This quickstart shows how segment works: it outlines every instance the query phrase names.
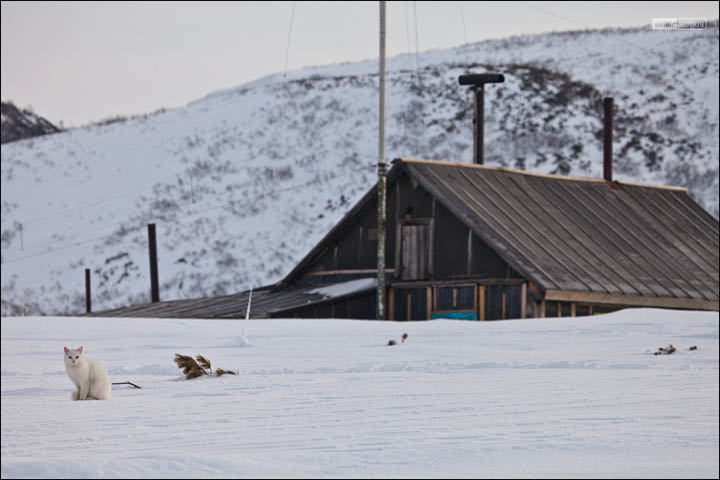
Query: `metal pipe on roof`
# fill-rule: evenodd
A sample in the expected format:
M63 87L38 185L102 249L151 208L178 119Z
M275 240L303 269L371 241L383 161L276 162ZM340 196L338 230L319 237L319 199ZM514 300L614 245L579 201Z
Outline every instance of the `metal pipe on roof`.
M603 177L606 181L611 182L613 181L613 167L612 150L613 110L613 97L606 97L604 100L604 135L603 150L604 156Z
M458 81L460 85L471 85L474 95L474 134L473 163L481 165L484 164L484 85L490 83L504 83L504 74L497 74L486 73L484 74L468 74L459 76Z

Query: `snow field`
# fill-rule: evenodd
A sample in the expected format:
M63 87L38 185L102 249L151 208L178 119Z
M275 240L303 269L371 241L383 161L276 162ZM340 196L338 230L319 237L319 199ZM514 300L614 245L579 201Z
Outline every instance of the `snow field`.
M718 477L718 313L636 309L596 317L485 322L442 320L426 322L382 322L339 320L252 320L248 326L249 345L242 346L243 321L21 317L2 319L2 478L93 477L165 478L190 477L258 478L275 477L410 477L679 478ZM72 385L63 368L62 347L84 346L87 356L103 363L115 383L128 380L144 387L114 386L110 401L71 402ZM217 368L239 370L239 375L185 380L172 361L175 353L204 356ZM672 343L678 350L672 355L652 355L657 348ZM399 340L403 332L410 334L406 343L387 347L388 339Z

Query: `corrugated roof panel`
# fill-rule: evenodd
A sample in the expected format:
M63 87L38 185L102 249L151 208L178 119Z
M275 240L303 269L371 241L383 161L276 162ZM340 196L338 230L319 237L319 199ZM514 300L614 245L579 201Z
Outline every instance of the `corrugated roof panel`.
M545 288L555 290L714 300L718 300L718 222L690 199L685 190L606 181L542 175L493 167L451 164L442 162L402 160L411 176L455 214L517 269Z
M220 319L245 318L249 296L249 291L244 291L233 295L186 300L178 300L146 304L92 313L87 316L106 317L137 317L160 318L213 318ZM295 288L287 288L282 290L274 291L267 287L252 291L251 318L258 318L268 317L275 313L321 302L342 298L343 294L338 293L335 297L309 292L323 286L327 287L332 285L325 284ZM349 295L366 291L373 291L374 287L370 283L357 288Z

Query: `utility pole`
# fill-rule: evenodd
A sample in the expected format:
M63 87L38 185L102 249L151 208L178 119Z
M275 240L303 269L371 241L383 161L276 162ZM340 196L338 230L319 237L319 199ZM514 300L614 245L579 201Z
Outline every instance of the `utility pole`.
M385 270L386 206L386 171L385 148L385 85L386 67L385 63L386 57L386 1L382 0L380 4L380 41L379 70L379 148L378 171L378 218L377 239L378 245L377 268L377 320L383 320L387 318L386 305Z

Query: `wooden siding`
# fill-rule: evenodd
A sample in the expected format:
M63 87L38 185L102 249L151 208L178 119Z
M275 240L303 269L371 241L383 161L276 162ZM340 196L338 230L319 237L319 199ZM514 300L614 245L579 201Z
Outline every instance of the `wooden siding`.
M393 302L394 309L391 312L391 320L402 321L425 320L430 319L432 304L432 291L430 287L426 286L421 287L407 288L392 288L394 301Z
M388 208L386 254L386 270L392 279L411 280L445 280L474 277L487 278L522 278L520 274L514 269L472 230L453 213L435 199L428 190L408 175L396 170L388 184ZM341 274L364 276L375 271L377 259L377 241L368 235L376 225L376 194L367 194L299 264L282 282L287 285L300 284L306 285L313 281L327 281L330 276ZM427 229L411 227L406 225L427 225ZM403 261L408 265L411 271L403 271ZM428 255L419 252L428 250ZM403 240L404 228L407 234ZM403 242L408 242L403 249Z

